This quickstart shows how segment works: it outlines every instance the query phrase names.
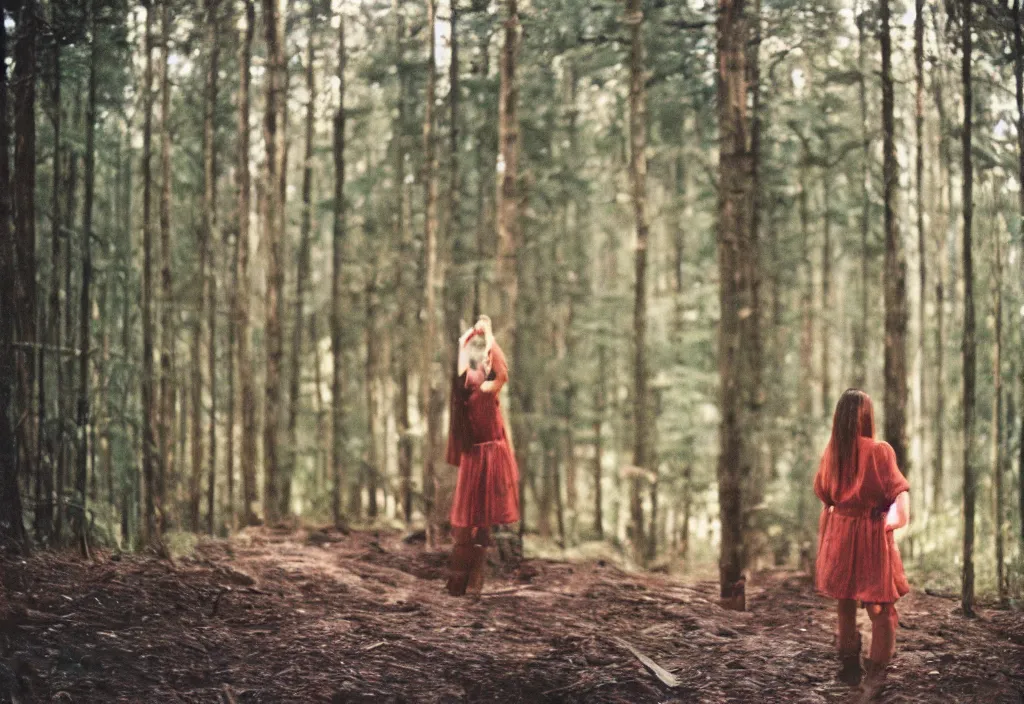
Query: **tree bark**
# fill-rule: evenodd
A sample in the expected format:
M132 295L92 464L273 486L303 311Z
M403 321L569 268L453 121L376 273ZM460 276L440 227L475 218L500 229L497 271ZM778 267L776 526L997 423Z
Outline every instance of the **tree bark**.
M1024 184L1024 17L1022 17L1021 0L1014 0L1012 14L1014 22L1014 58L1015 92L1017 112L1018 161L1018 183ZM1024 553L1024 408L1020 408L1020 420L1018 470L1018 478L1020 529L1020 539L1021 553ZM1021 352L1022 358L1019 363L1019 385L1024 394L1024 325L1021 325ZM1019 213L1022 231L1024 233L1024 186L1019 191ZM1021 270L1024 279L1024 259L1022 259Z
M654 461L651 444L651 419L649 403L647 345L647 283L646 279L649 227L647 211L647 160L646 156L647 138L646 76L643 33L643 13L641 0L628 0L625 21L629 27L630 41L630 85L629 94L630 116L630 175L636 237L633 326L634 364L633 430L634 434L633 465L644 470L652 470ZM637 556L643 561L647 556L641 476L634 476L631 482L630 506L632 539Z
M595 397L594 401L595 409L592 429L594 437L593 487L594 491L594 530L595 536L599 541L604 539L602 476L603 472L603 448L604 417L606 410L606 392L605 385L607 377L606 350L599 342L597 351L598 357L598 379L595 385Z
M264 138L266 145L266 206L264 232L268 255L266 306L266 347L267 353L265 391L266 400L263 439L265 476L264 481L264 508L267 521L273 523L281 517L281 476L278 453L278 434L280 423L282 332L280 315L281 297L283 290L281 211L283 204L279 185L283 163L282 125L284 89L284 60L279 0L263 0L265 35L268 59L268 73L264 127Z
M971 76L972 44L972 0L962 0L962 72L964 116L962 135L963 180L962 185L963 224L962 244L964 299L963 341L962 346L963 370L963 490L963 513L964 517L961 609L965 616L974 616L974 552L976 481L974 462L976 345L975 334L975 313L973 295L972 233L973 203L972 118L973 100Z
M12 182L14 200L15 312L16 339L23 345L21 354L17 355L18 381L16 402L19 470L25 481L31 481L36 470L36 438L33 402L35 387L37 324L35 201L36 165L36 135L35 122L37 39L40 21L35 3L24 2L17 23L18 30L14 48L13 90L14 104L14 173L18 177Z
M176 338L174 281L173 276L173 244L170 223L171 179L171 147L169 62L170 14L169 0L162 0L162 38L163 58L160 77L161 109L161 191L159 214L161 260L161 292L159 332L160 367L158 419L159 447L156 486L156 502L161 521L166 528L169 516L165 516L168 483L175 484L175 478L171 476L174 465L174 425L177 391L174 374L174 350Z
M251 351L251 280L249 271L250 249L250 197L251 193L250 158L250 76L252 45L255 27L255 9L253 0L244 0L245 25L239 46L239 68L237 174L238 259L236 273L235 315L237 320L237 350L241 413L240 461L242 473L243 495L242 522L249 527L259 522L256 510L258 491L256 475L257 439L256 404Z
M303 331L305 316L305 292L310 266L310 240L312 225L312 180L315 92L313 63L315 58L314 41L316 26L316 3L311 2L309 8L309 20L306 59L306 85L308 94L305 121L305 141L302 188L302 198L303 208L301 217L300 236L296 265L295 302L295 316L292 333L290 378L289 383L288 455L286 476L283 481L282 509L286 515L291 502L291 485L296 469L298 454L298 435L297 430L303 351Z
M915 18L914 27L915 47L914 51L915 65L915 129L916 145L915 152L916 220L918 240L918 276L919 292L918 309L917 364L918 372L917 376L916 441L919 446L918 460L923 468L927 464L925 459L926 413L926 345L925 320L927 296L927 254L924 213L924 62L924 0L915 0Z
M992 370L993 376L993 391L991 459L993 482L992 499L997 590L1001 603L1006 603L1007 595L1005 579L1003 515L1004 517L1003 464L1003 408L1002 363L1003 304L1002 295L1002 259L1001 234L994 226L993 231L994 246L993 287L993 304L994 330Z
M51 201L51 221L52 229L50 295L47 322L46 340L59 350L63 345L61 318L61 289L63 222L61 203L62 181L61 161L63 157L62 130L61 70L60 66L61 42L54 42L53 53L52 122L54 146L52 165L53 175ZM43 500L36 508L36 524L37 538L44 539L52 535L54 510L60 506L55 501L52 467L38 473L43 482L38 498ZM55 407L57 419L61 417L60 412L64 392L62 374L64 366L59 357L55 357ZM45 409L46 355L42 354L40 361L40 408ZM57 462L57 456L63 454L62 441L51 438L50 444L51 465ZM41 413L40 422L44 421Z
M436 48L435 44L436 0L427 0L428 52L427 78L423 126L425 227L424 238L424 267L422 365L420 375L420 404L427 421L423 449L423 490L427 528L427 545L434 546L436 539L436 521L434 502L438 489L435 474L435 440L439 419L433 411L433 397L436 392L434 382L436 319L435 281L437 274L437 172L438 168L436 155L434 107L436 96Z
M751 329L743 320L753 312L752 288L750 279L751 165L748 137L746 53L749 35L745 0L719 0L717 23L717 86L720 153L718 172L718 219L717 226L720 310L718 363L720 382L720 404L719 453L717 471L722 532L719 564L722 605L727 608L745 610L744 579L745 558L744 519L742 489L750 473L750 439L744 385L750 382L743 357Z
M343 270L346 234L345 171L345 129L346 123L345 100L345 71L346 65L345 36L345 16L339 15L337 76L339 81L339 103L334 118L334 136L333 155L335 172L334 193L334 216L332 242L332 292L331 315L332 385L332 473L333 477L332 510L335 524L340 525L342 521L342 484L346 480L343 384L343 312L342 308L343 286Z
M142 314L143 319L142 380L143 431L142 436L142 465L145 521L143 541L148 544L158 544L161 539L160 532L161 528L157 518L157 487L156 429L158 417L154 395L154 372L153 368L154 326L152 307L153 293L152 260L152 228L151 205L152 180L151 161L152 152L153 76L153 30L154 0L146 0L145 51L146 55L143 92L144 112L142 173L143 181L143 215L142 219L143 253Z
M27 547L18 482L17 442L15 436L15 419L12 414L12 404L16 382L15 337L14 319L16 314L14 277L14 234L11 228L9 137L6 58L7 54L7 31L5 23L0 23L0 544L21 551Z
M207 308L209 344L207 361L210 390L209 432L209 446L206 529L209 535L214 535L215 525L217 451L218 447L217 424L216 314L217 310L217 265L216 246L218 241L217 228L217 170L215 120L218 88L219 60L219 0L207 0L207 45L210 52L206 81L206 108L204 116L204 180L203 245L207 268L203 283L207 294L203 297Z
M79 388L77 415L79 446L76 479L76 498L79 504L78 510L77 533L80 549L84 557L89 558L88 537L87 488L88 476L90 408L89 399L89 367L91 340L92 301L91 296L92 265L91 250L93 211L95 188L95 142L97 87L97 75L99 51L97 38L96 7L97 0L89 0L87 13L90 38L90 53L86 118L85 182L82 246L82 279L79 320L80 327Z
M863 8L857 16L859 94L862 140L862 161L863 173L861 181L861 199L862 209L860 221L861 231L861 276L859 289L860 297L860 318L854 330L853 348L854 386L863 389L867 382L867 335L869 312L870 248L869 244L870 232L871 190L871 138L868 123L867 80L866 55L865 49L867 14Z
M891 59L890 0L880 0L882 75L883 184L885 221L885 264L884 287L885 321L884 350L884 408L885 438L894 450L897 464L904 474L909 474L906 417L908 389L907 384L906 343L907 328L906 267L898 221L898 165L896 155L894 127L894 101Z

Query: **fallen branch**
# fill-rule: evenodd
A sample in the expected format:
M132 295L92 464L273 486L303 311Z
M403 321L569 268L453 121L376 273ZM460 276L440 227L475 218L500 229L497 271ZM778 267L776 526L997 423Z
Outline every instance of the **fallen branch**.
M670 688L675 688L679 686L680 682L674 675L663 668L653 660L642 653L629 643L623 639L615 637L614 641L630 652L649 670L664 684Z

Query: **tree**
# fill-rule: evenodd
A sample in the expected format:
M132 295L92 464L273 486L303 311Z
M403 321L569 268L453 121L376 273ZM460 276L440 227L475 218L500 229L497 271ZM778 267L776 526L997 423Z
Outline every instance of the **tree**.
M171 168L171 98L170 65L170 0L163 0L161 17L163 54L160 75L161 127L161 189L159 211L161 271L161 301L158 331L159 335L160 368L158 413L158 428L159 446L156 485L157 503L162 520L166 525L167 517L162 514L167 505L167 484L174 481L174 424L177 390L174 377L174 361L176 340L173 244L170 217L172 183Z
M288 424L289 452L287 477L283 485L284 494L282 503L288 507L291 497L291 484L298 458L298 417L303 345L305 294L310 265L310 235L312 226L313 144L315 111L314 52L314 41L317 16L315 3L310 1L306 61L306 84L308 93L305 122L305 147L303 165L301 226L296 268L295 318L293 328L291 355L292 361L289 384L289 413Z
M93 208L95 192L95 148L98 58L99 54L96 16L98 0L88 0L88 19L90 52L86 120L85 185L83 224L82 281L80 304L80 339L78 417L79 447L76 480L76 498L79 504L78 510L77 533L81 550L85 558L89 557L87 529L87 492L89 445L90 408L89 399L89 367L91 340L91 324L92 236Z
M340 525L342 521L341 499L343 482L346 478L343 384L344 378L343 349L344 322L342 305L343 289L343 270L346 240L345 165L345 130L346 126L345 87L346 52L345 45L345 16L339 12L337 77L339 82L339 100L334 119L334 135L333 156L335 173L334 184L334 214L332 239L331 332L332 366L332 474L333 478L332 511L335 524Z
M265 390L266 403L263 434L264 466L264 507L268 522L276 521L285 513L281 505L281 477L278 458L278 434L280 423L282 332L280 315L281 295L283 291L282 247L281 192L278 186L284 158L283 139L284 57L279 0L263 0L265 33L268 59L264 129L266 156L264 235L267 244L268 260L266 304L266 348L267 352Z
M643 31L643 13L641 0L628 0L625 21L629 27L630 41L630 85L629 94L630 116L630 175L636 236L633 326L634 350L633 430L634 434L633 463L636 468L646 471L656 471L651 450L647 349L647 282L646 278L649 231L647 211L647 167L646 102ZM630 507L632 537L637 554L644 560L647 552L645 540L644 519L641 475L632 478Z
M1024 184L1024 26L1021 8L1021 0L1014 0L1012 13L1014 32L1014 59L1015 93L1017 113L1018 160L1018 183ZM1024 552L1024 409L1020 409L1020 420L1018 469L1019 473L1019 486L1020 546ZM1024 237L1024 187L1019 192L1019 218L1018 230ZM1019 363L1020 385L1024 390L1024 326L1021 328L1021 350L1022 358ZM1024 278L1024 259L1022 259L1022 278Z
M16 339L22 347L22 352L17 358L18 378L16 408L23 420L18 423L18 461L26 481L34 476L36 459L33 408L36 363L37 319L35 204L36 174L36 133L35 118L36 96L37 42L40 21L35 3L25 2L20 8L14 52L13 89L14 105L14 173L18 177L13 181L15 310Z
M217 241L217 176L215 117L218 91L219 55L219 0L207 0L207 44L210 52L206 77L204 123L204 178L203 239L201 256L207 267L200 267L202 277L203 269L208 268L201 282L206 291L200 302L207 306L209 335L208 372L210 388L208 481L207 498L207 533L214 534L217 454L217 372L216 368L217 260L215 249Z
M908 472L906 408L907 404L906 339L907 330L906 267L899 228L897 195L899 187L894 128L894 97L893 90L889 0L880 0L882 80L883 186L885 234L885 254L884 295L885 317L884 352L884 409L885 437L895 452L897 464L904 473Z
M144 491L144 542L152 544L160 542L160 525L157 520L157 472L155 452L156 434L158 418L154 394L153 350L154 344L154 324L152 310L153 291L152 270L152 236L151 197L152 183L151 160L152 153L153 77L153 28L154 0L147 0L145 27L145 63L143 85L144 114L142 167L143 187L143 209L142 226L143 248L142 309L143 342L142 351L142 398L143 420L142 445L142 468Z
M914 40L915 84L915 134L916 142L915 153L916 219L918 247L918 280L919 284L917 358L917 401L915 430L921 451L918 459L924 467L924 438L927 430L926 417L926 391L925 387L926 351L925 317L927 304L927 257L924 197L924 24L924 0L915 0Z
M237 250L235 313L237 324L238 347L237 351L241 408L241 450L240 457L243 487L243 525L254 525L258 520L255 510L258 492L256 476L257 436L255 408L256 404L251 351L251 282L249 270L250 246L250 196L251 188L249 156L250 146L250 66L255 24L255 9L253 0L244 0L244 27L239 45L238 137L237 156Z
M428 544L433 545L436 538L435 531L434 501L437 491L435 472L436 451L435 443L439 418L435 411L433 372L435 351L436 321L435 281L437 273L437 179L438 166L436 154L434 109L436 98L436 42L435 38L436 0L427 0L427 24L428 30L427 77L423 127L424 171L423 177L425 218L424 222L423 317L422 367L420 374L420 395L421 409L427 420L423 449L423 487L427 525Z
M975 332L975 313L973 295L972 231L973 205L972 116L973 101L971 68L972 52L972 0L961 0L962 15L961 20L963 105L964 113L962 137L962 195L963 217L962 254L964 305L962 355L963 363L963 512L964 518L962 584L961 605L965 616L974 616L974 550L976 483L974 463L976 347Z
M994 242L993 293L994 340L992 353L993 391L994 401L992 409L991 456L993 483L992 501L995 541L996 581L997 591L1001 602L1006 602L1008 595L1005 580L1003 515L1004 517L1003 466L1003 400L1002 377L1002 344L1003 322L1002 261L1001 232L995 231L993 235Z
M14 304L14 241L11 220L9 157L6 50L7 30L5 23L0 22L0 547L12 547L19 550L27 546L18 483L17 442L15 436L12 407L16 374L14 323L16 308Z
M722 534L719 559L720 591L723 607L745 610L744 573L745 564L742 488L750 472L750 447L744 385L751 381L742 357L745 344L749 344L749 328L742 320L753 311L750 281L751 166L748 139L746 47L749 40L746 3L742 0L720 0L717 22L718 69L716 79L720 153L718 171L717 239L720 313L718 358L720 393L719 451L717 468Z

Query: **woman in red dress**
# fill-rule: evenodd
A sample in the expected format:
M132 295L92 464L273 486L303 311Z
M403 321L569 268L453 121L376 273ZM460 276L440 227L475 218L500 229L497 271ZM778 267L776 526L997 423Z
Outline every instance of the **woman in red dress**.
M477 324L460 338L458 367L453 381L450 412L450 427L446 457L448 463L458 467L458 478L450 517L455 545L452 552L448 590L452 596L461 596L468 593L478 596L482 590L491 526L513 523L520 519L519 507L518 470L508 439L497 395L508 379L508 368L503 352L494 340L489 317L481 316Z
M910 590L892 531L906 525L909 519L909 485L897 465L894 450L887 443L874 440L874 422L872 404L867 394L850 388L843 393L836 407L830 441L824 452L814 483L814 491L824 505L820 519L816 579L817 588L822 594L838 600L837 646L840 663L839 679L856 686L865 672L876 682L884 678L885 669L895 650L895 633L898 619L894 603ZM870 655L862 669L860 661L861 640L856 623L858 603L865 607L872 623Z

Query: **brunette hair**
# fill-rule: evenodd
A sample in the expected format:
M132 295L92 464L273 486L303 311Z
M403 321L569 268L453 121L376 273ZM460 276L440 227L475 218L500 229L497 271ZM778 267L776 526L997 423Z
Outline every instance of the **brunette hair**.
M862 391L851 388L844 392L837 403L834 415L830 440L823 459L825 466L825 483L834 494L850 484L859 466L858 438L863 437L874 438L874 424L873 407L870 397Z

